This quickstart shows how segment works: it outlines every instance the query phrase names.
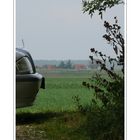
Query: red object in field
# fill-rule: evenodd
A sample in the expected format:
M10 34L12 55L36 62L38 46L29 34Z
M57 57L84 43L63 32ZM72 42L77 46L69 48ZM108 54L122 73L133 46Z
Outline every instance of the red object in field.
M82 64L75 64L74 67L74 69L79 70L81 70L86 69L86 65Z

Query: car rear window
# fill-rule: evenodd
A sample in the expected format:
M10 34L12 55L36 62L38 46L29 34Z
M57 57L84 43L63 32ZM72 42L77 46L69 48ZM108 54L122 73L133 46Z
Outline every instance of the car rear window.
M28 58L29 57L24 57L22 58L16 62L16 73L21 74L29 74L33 73L33 70L32 65Z

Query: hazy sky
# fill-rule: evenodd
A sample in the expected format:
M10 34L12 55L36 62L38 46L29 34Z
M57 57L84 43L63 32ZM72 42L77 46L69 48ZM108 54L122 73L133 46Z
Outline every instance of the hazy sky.
M82 9L82 0L16 0L16 43L17 47L22 47L22 38L24 41L26 50L29 50L33 57L33 59L58 59L62 60L67 59L87 59L90 54L90 48L94 47L99 50L101 50L105 53L109 55L113 55L114 53L111 47L107 45L106 41L102 37L103 34L105 34L105 30L103 26L103 21L97 13L92 18L87 14L83 14ZM124 28L124 9L123 5L119 5L107 10L103 16L105 20L114 21L112 17L117 16L120 24L123 28L122 29L122 33Z

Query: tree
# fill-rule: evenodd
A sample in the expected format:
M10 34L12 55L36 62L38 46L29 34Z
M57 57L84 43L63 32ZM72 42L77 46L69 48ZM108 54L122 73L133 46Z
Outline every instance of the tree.
M57 66L60 68L65 68L65 64L64 61L61 61L59 65Z
M72 69L72 64L71 60L68 60L65 65L65 68L70 69Z
M106 11L107 8L111 8L116 5L124 3L123 0L82 0L83 6L83 10L84 14L85 12L89 12L87 13L92 17L95 12L98 11L98 13L101 17L102 19L103 12Z

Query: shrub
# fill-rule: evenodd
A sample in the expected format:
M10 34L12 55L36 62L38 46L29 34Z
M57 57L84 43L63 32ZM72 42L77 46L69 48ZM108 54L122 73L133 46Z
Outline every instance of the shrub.
M94 91L94 97L91 102L90 106L84 107L80 104L80 99L77 97L75 97L75 100L80 111L86 113L87 117L87 121L86 125L87 131L91 138L91 139L95 140L123 140L124 138L124 40L122 35L120 32L121 27L118 24L117 18L116 17L115 18L114 17L115 23L111 25L111 24L106 21L104 23L104 27L106 28L106 32L108 32L102 37L112 46L116 56L115 58L111 58L111 57L106 55L101 52L97 51L95 48L91 48L92 56L89 56L92 62L95 62L94 60L94 56L98 57L99 58L96 62L96 64L100 64L100 69L101 71L105 71L107 75L107 77L100 75L102 74L97 74L93 76L92 77L89 82L83 82L83 86L84 86ZM121 75L115 72L115 63L122 66L122 70L121 68L122 73ZM108 62L110 63L110 67L106 67Z

